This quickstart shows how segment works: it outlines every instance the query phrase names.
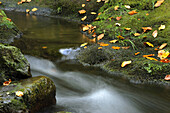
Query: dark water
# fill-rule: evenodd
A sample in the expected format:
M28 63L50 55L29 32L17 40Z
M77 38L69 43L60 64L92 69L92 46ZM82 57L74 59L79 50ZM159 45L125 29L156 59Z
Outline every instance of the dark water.
M162 87L154 85L146 85L134 84L124 79L114 75L110 75L104 72L97 68L91 67L86 67L81 65L74 60L74 56L77 52L76 47L80 47L80 44L87 41L86 37L80 33L80 28L78 24L72 22L68 22L64 20L44 17L34 16L16 13L8 13L9 18L11 18L21 30L24 34L22 39L15 41L14 45L16 45L22 50L29 62L30 62L33 76L44 75L52 78L56 85L57 89L57 93L56 97L57 101L56 105L50 107L42 110L40 113L54 113L58 111L67 111L75 113L170 113L170 87ZM67 56L58 57L59 51ZM48 46L45 50L41 48L44 46ZM54 54L49 52L54 52Z

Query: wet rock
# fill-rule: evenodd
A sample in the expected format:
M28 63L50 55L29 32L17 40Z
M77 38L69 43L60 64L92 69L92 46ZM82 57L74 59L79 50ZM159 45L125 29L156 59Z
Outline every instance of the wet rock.
M1 83L8 80L8 79L17 80L31 77L30 70L30 65L27 60L24 56L20 51L19 49L13 46L6 46L2 44L0 44L0 71L1 69L0 76L0 83Z
M0 113L34 113L34 112L39 110L42 109L42 108L56 103L55 95L56 93L56 88L52 80L44 76L37 76L39 77L35 77L19 81L20 82L13 82L8 86L1 86L0 89ZM21 97L17 97L15 94L16 91L21 91L25 94Z
M13 39L16 38L20 38L22 34L20 30L19 32L19 30L16 26L11 20L12 19L7 18L6 13L5 15L4 11L0 10L0 43L9 43L13 42Z

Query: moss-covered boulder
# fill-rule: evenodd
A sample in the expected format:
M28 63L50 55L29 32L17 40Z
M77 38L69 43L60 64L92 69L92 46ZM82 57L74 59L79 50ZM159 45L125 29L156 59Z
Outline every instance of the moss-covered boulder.
M22 34L16 26L11 20L11 19L8 18L4 12L5 11L0 10L0 43L10 43L12 42L14 38L20 38L20 37Z
M3 84L1 83L10 79L15 80L17 80L31 77L30 70L30 65L27 60L24 56L20 51L19 49L13 46L6 46L2 44L0 44L0 71L1 69L0 76L0 84Z
M15 82L16 81L12 81L12 82L10 85L6 86L1 86L0 89L0 113L33 113L43 108L44 107L55 104L56 102L55 96L56 92L56 88L52 80L46 77L42 76L37 76L39 77L34 77ZM20 97L16 96L16 92L18 91L22 91L24 95Z

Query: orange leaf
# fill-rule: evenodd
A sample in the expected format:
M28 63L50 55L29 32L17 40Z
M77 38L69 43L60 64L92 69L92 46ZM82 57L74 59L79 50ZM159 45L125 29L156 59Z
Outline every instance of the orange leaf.
M159 48L159 49L163 49L167 44L168 43L163 43Z
M100 46L109 46L109 44L101 43Z
M90 42L96 42L96 38L92 38L94 39L90 39Z
M11 19L10 18L6 18L7 20L11 22Z
M166 63L170 63L170 60L168 59L161 59L160 62Z
M164 1L165 0L158 0L156 4L155 3L154 7L159 7Z
M91 36L95 38L97 36L96 33L92 33L94 34Z
M148 30L152 30L152 28L150 27L142 27L142 28L144 31L145 32Z
M48 47L46 46L41 47L44 49L45 49Z
M140 36L140 33L135 33L134 36Z
M113 49L117 50L120 49L120 47L112 46L112 50Z
M16 96L21 97L25 94L21 91L17 91L15 92Z
M5 81L3 84L3 86L7 86L12 82L10 78L9 81Z
M156 29L152 34L153 37L156 38L158 34L158 31Z
M141 54L139 53L141 52L137 52L137 53L134 54L136 55Z
M144 44L148 44L146 45L153 47L155 46L149 42L144 42Z
M147 55L143 55L143 57L146 57L155 56L155 54L151 54Z
M115 43L119 40L110 40L112 41L108 41L111 43Z
M164 79L166 80L170 80L170 75L166 75Z
M88 2L91 0L86 0Z
M164 59L168 57L170 53L168 52L170 51L160 50L158 52L158 56L160 59Z
M97 40L101 40L104 36L104 34L100 34L97 38Z
M144 57L150 60L152 60L159 61L157 59L150 57Z
M121 65L121 67L125 67L127 65L132 63L132 61L124 61Z
M134 10L127 13L130 15L133 15L139 12L136 12L136 10Z
M79 10L79 14L83 14L86 13L86 10Z
M116 17L116 20L119 20L123 17L119 16L121 17Z
M88 46L84 46L84 49L88 48L86 47Z
M99 15L103 14L101 13L101 12L97 14Z
M124 37L120 35L116 37L119 39L122 39L123 41Z
M122 47L122 49L129 49L131 47L129 46L127 47Z
M123 28L126 30L131 30L131 28Z
M23 3L21 2L16 3L19 5Z
M114 9L114 10L118 10L119 6L115 6Z
M150 15L148 14L150 13L146 13L146 16Z
M98 47L98 49L102 49L102 47Z

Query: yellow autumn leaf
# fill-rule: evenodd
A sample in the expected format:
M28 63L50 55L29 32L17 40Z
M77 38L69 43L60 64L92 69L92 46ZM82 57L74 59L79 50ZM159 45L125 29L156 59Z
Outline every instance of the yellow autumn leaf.
M102 49L102 47L98 47L98 49Z
M84 26L83 29L83 31L85 31L89 30L89 27L88 26Z
M119 40L110 40L112 41L108 41L111 43L115 43Z
M122 49L129 49L131 47L129 46L125 47L122 47Z
M47 49L47 46L44 46L41 48L46 49Z
M154 6L154 7L158 7L165 1L163 0L158 0Z
M146 32L148 30L152 30L152 28L150 27L142 27L143 31Z
M115 6L114 9L114 10L118 10L119 6Z
M155 54L151 54L147 55L143 55L143 57L146 57L155 56Z
M82 7L85 7L85 4L82 4Z
M123 28L128 31L129 30L131 30L131 28Z
M121 67L125 67L127 65L132 63L132 61L124 61L121 65Z
M150 57L144 57L150 60L159 61L157 59Z
M155 46L149 42L145 42L144 44L148 44L146 45L153 47Z
M100 46L109 46L109 44L101 43Z
M29 13L31 11L28 9L26 9L26 13Z
M16 96L21 97L25 94L21 91L17 91L15 92Z
M91 12L92 15L96 15L98 13L94 12Z
M120 49L120 47L112 46L112 50L113 49L117 50Z
M84 43L79 46L82 47L83 47L87 45L89 43Z
M10 78L9 81L5 81L3 84L3 86L7 86L12 82Z
M152 34L153 37L156 38L158 34L158 31L156 29Z
M104 34L100 34L97 38L97 40L101 40L104 36Z
M86 13L86 10L79 10L79 14L83 14Z
M168 52L170 51L160 50L158 52L158 56L160 59L164 59L168 57L170 53Z
M32 11L33 12L37 11L38 9L37 8L33 8Z
M162 25L157 29L161 30L165 29L165 25Z
M159 48L159 49L163 49L167 44L168 43L163 43Z
M140 33L135 33L134 36L140 36Z
M85 17L81 18L82 22L83 21L88 18L86 17L88 16L83 16Z

